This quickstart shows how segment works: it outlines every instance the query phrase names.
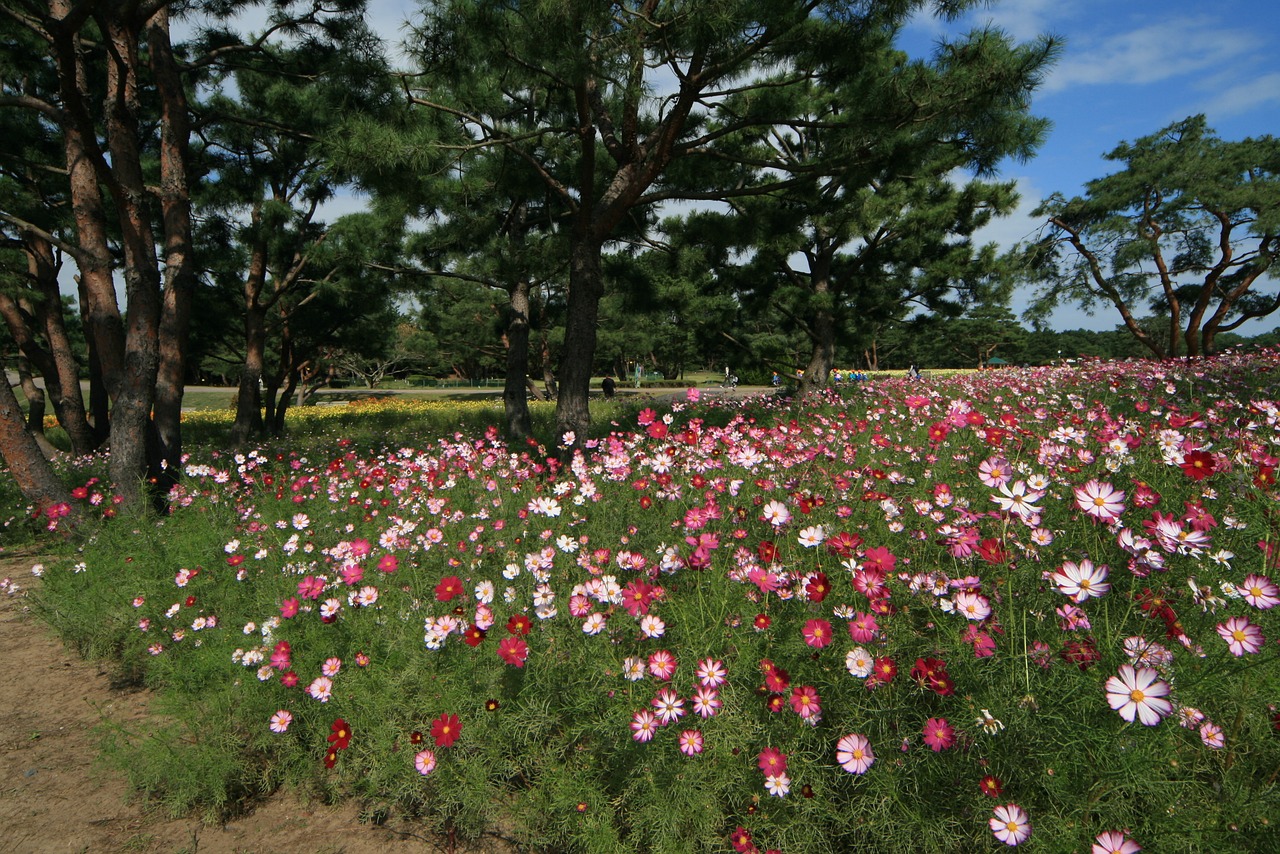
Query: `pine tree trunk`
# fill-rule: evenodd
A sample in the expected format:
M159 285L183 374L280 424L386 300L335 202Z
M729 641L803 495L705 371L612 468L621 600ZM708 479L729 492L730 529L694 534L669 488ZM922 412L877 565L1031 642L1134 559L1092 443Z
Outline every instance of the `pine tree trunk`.
M813 309L811 336L813 347L809 362L800 381L799 392L801 396L826 386L834 363L835 337L835 322L829 278L830 257L824 253L816 257L815 269L811 271L813 287Z
M578 236L571 238L570 257L570 276L565 335L560 364L556 417L557 440L569 431L583 438L590 424L589 393L593 362L596 345L599 302L603 294L603 282L600 243Z
M171 47L167 7L161 7L146 25L150 64L161 103L160 148L160 193L164 240L164 283L158 331L159 364L157 371L154 413L162 472L156 489L165 495L180 475L182 466L181 413L186 376L186 348L195 277L195 265L192 251L193 229L189 184L187 172L190 126L186 94Z
M528 281L520 280L512 285L509 294L509 320L506 333L507 346L506 372L503 398L508 440L514 443L529 437L532 431L527 392L530 330L529 316L530 306L530 287Z
M26 428L20 407L6 379L0 392L0 451L12 477L25 497L41 510L60 504L71 506L71 498L69 492L56 476L51 466L37 444L36 439Z

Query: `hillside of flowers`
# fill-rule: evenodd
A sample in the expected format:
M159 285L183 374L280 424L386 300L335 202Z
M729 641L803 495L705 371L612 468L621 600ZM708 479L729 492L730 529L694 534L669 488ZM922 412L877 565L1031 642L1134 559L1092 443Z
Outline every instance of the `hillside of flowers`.
M139 789L174 808L225 814L282 785L322 798L358 798L372 822L396 813L456 839L499 833L531 851L787 852L1007 850L1088 852L1280 850L1280 491L1280 354L1269 352L1187 364L1111 363L860 383L802 402L764 395L743 401L706 400L695 390L548 446L507 446L496 431L431 439L350 440L244 452L193 451L170 516L158 525L112 518L71 560L44 566L42 613L85 651L117 659L122 674L163 691L161 713L148 732L112 730L106 744ZM109 491L88 477L77 499L110 510Z

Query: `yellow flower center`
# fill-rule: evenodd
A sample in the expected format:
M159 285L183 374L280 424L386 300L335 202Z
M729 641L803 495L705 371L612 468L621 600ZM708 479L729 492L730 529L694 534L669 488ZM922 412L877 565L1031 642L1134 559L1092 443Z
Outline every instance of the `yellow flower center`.
M864 756L864 751L860 749L855 749L853 752L853 759L857 760L861 760Z
M1138 689L1133 689L1129 695L1132 701L1140 703L1145 700L1145 696L1144 692Z
M1015 833L1018 831L1019 827L1017 823L1012 821L1008 821L1005 826L1008 831Z
M1233 639L1237 642L1244 642L1247 638L1246 634L1240 629L1237 629L1232 632Z

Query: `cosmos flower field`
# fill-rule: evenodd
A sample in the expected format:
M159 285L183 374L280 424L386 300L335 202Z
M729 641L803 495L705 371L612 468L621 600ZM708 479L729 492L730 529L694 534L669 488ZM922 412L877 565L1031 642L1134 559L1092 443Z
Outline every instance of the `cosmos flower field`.
M111 518L76 556L44 567L42 610L63 634L163 695L154 730L114 733L106 744L139 789L174 808L225 814L282 785L325 799L357 798L373 822L393 813L462 840L497 834L534 851L840 852L911 851L1280 851L1280 519L1276 475L1280 446L1280 353L1265 352L1184 364L1109 363L855 384L802 403L771 397L710 401L695 392L628 411L590 437L557 436L558 446L508 446L495 431L427 438L391 431L383 444L343 436L239 453L193 450L170 517L158 525ZM76 494L90 508L111 507L104 485L88 478Z

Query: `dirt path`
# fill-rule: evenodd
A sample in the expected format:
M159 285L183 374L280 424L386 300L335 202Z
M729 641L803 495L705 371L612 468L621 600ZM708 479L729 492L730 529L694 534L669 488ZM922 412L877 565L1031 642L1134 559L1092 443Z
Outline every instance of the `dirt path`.
M130 726L145 718L149 693L114 689L105 670L68 652L44 624L31 614L25 595L40 582L30 574L33 558L0 557L0 578L10 578L20 589L16 596L0 589L0 766L0 850L6 854L43 854L49 852L133 852L137 854L318 854L391 854L447 851L449 846L418 837L414 828L393 822L383 827L360 824L355 804L330 807L303 803L287 793L271 797L251 814L220 826L204 826L197 817L176 820L150 813L131 796L123 777L97 763L97 744L93 729L106 718Z

